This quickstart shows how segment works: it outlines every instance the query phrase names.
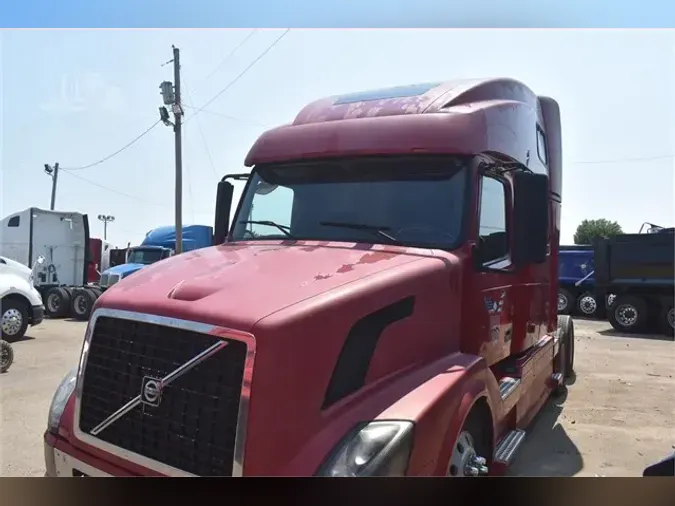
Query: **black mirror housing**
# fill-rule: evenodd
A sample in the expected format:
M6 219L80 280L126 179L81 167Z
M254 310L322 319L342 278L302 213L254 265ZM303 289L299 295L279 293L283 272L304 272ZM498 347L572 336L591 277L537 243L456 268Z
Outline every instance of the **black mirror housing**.
M224 243L229 231L230 212L233 196L234 185L224 180L218 183L216 201L214 230L213 245L219 245Z
M527 171L518 171L514 173L513 236L512 261L518 267L535 264L545 263L548 252L549 230L549 179L547 175L534 173Z

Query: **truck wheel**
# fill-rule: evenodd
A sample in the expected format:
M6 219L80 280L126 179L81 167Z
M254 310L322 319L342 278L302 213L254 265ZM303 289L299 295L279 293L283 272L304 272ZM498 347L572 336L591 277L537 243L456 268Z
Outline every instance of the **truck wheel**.
M90 286L92 287L87 287L87 291L88 290L92 291L95 295L95 297L96 299L101 296L102 292L101 288L97 286Z
M13 349L10 343L4 340L0 340L0 373L5 373L13 363L14 357Z
M15 299L7 299L2 301L1 306L0 326L2 339L5 339L14 341L22 338L26 333L28 326L29 316L27 304Z
M70 295L68 291L61 287L57 287L49 290L46 297L45 304L45 313L52 318L59 318L66 315L70 307Z
M567 315L562 315L558 317L556 334L560 344L558 354L556 357L554 366L555 372L563 375L563 380L571 378L574 374L575 341L573 319ZM567 390L564 380L553 393L557 396L563 395Z
M580 314L587 317L594 317L597 311L598 307L597 299L595 295L591 292L585 292L578 298L577 303L577 308Z
M486 476L488 472L489 458L491 454L491 445L489 435L486 430L480 412L474 409L472 410L460 431L459 435L454 443L453 450L446 474L449 477L473 477Z
M561 288L558 293L557 308L557 313L565 315L570 313L572 308L574 304L574 298L568 290Z
M72 317L80 321L84 321L88 320L91 314L93 306L97 298L95 293L91 290L85 288L76 291L72 299L71 308L71 313Z
M643 329L648 320L648 307L644 300L634 296L626 295L618 295L613 302L608 315L609 322L615 330L626 332L637 332Z

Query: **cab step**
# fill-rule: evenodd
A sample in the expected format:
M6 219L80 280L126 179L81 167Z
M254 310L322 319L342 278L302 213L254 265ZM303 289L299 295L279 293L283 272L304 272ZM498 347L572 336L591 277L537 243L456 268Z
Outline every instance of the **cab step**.
M517 452L525 440L526 432L520 429L515 429L508 432L499 442L496 447L493 461L498 464L507 467L511 464Z
M502 401L506 400L512 393L516 391L521 382L520 378L507 377L503 377L499 382L499 386L500 394Z

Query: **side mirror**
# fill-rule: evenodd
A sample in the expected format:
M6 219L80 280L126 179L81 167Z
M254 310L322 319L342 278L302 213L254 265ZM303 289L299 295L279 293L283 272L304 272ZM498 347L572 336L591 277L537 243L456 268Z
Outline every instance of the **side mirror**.
M547 175L539 174L523 171L516 171L514 175L514 197L513 236L514 242L512 250L512 261L518 267L545 262L548 251L549 229L549 179Z
M234 185L224 180L218 183L216 200L214 232L213 245L219 245L224 243L229 231L230 212L233 196Z

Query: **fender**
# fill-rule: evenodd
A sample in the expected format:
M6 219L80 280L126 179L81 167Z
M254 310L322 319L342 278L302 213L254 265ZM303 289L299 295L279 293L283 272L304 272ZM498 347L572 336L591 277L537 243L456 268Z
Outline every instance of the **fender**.
M433 472L444 440L460 405L464 391L484 393L486 364L481 357L459 353L454 353L432 363L399 373L394 378L386 378L365 388L367 394L362 390L357 398L346 398L324 412L325 425L301 448L293 459L282 469L275 469L273 474L283 476L312 476L326 457L357 423L374 420L403 419L415 422L415 444L409 468L411 476ZM246 475L246 462L244 462L244 475Z
M458 354L457 358L465 359L469 357L473 359L469 364L455 364L418 387L377 417L377 419L400 419L413 420L415 424L415 441L407 476L444 476L450 457L454 442L463 424L471 410L479 399L485 399L489 409L493 413L487 386L487 377L490 373L484 360L478 357ZM494 426L494 413L492 422Z

